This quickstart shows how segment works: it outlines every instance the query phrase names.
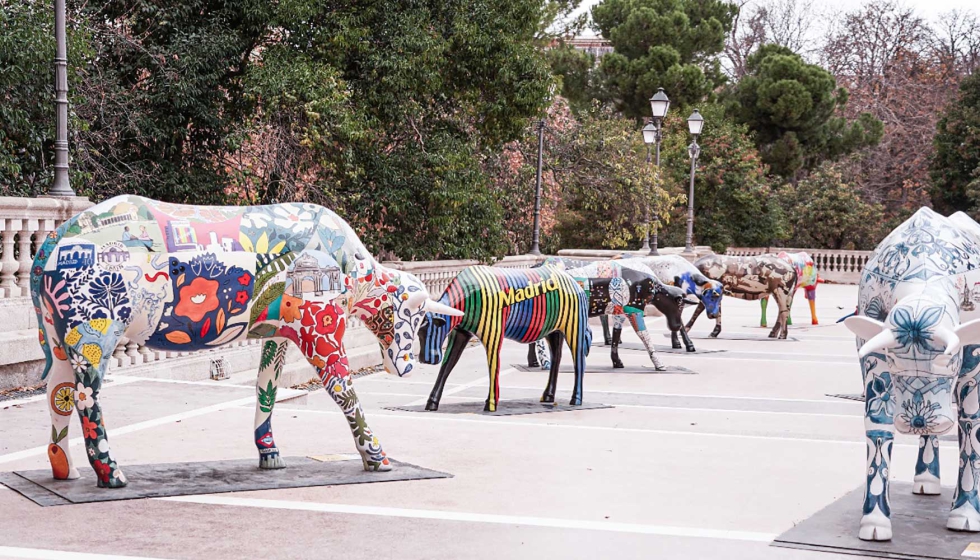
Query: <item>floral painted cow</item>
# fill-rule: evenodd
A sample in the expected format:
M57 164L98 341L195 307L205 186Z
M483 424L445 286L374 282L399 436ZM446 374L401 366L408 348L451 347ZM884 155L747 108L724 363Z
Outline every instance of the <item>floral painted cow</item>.
M867 451L866 490L859 535L864 540L888 540L892 537L890 496L891 455L895 430L921 436L913 483L914 494L940 494L938 436L960 425L959 477L946 527L961 531L980 532L980 449L977 444L980 427L980 240L976 233L980 226L964 215L947 218L923 207L881 241L861 274L857 315L846 318L845 325L856 334L865 391L865 419Z
M363 320L381 342L386 369L404 376L415 367L411 346L426 309L457 313L428 299L425 287L413 275L379 266L347 224L330 210L307 203L251 207L203 207L169 204L134 196L121 196L102 203L69 220L40 244L31 275L31 294L39 319L53 429L49 455L55 479L78 478L68 453L68 425L73 409L81 419L85 446L101 487L123 487L127 481L110 452L99 395L109 358L123 337L149 348L170 351L191 351L213 348L248 338L268 339L262 351L258 380L255 437L262 468L284 468L272 434L271 416L287 341L296 344L315 369L327 390L346 414L366 470L389 470L391 465L368 425L348 375L348 364L343 344L347 314Z
M470 339L475 335L483 344L486 351L490 377L490 390L485 406L485 411L496 411L499 400L500 349L505 338L528 344L546 337L551 350L551 368L548 384L541 398L541 402L554 402L563 338L574 357L575 381L570 404L581 405L585 362L591 344L592 334L588 324L588 298L580 285L569 275L552 267L526 269L480 266L472 266L464 269L452 280L439 301L447 307L462 311L463 315L446 319L438 309L426 314L426 321L419 330L421 361L430 364L442 363L437 378L426 405L426 410L438 410L445 383ZM444 356L443 344L449 338Z
M589 317L599 316L603 319L604 334L608 328L607 317L613 317L614 325L610 343L613 368L623 368L625 364L619 359L618 348L621 341L623 323L628 320L643 343L656 370L663 371L667 369L659 359L652 339L645 325L644 312L645 305L654 305L665 317L673 334L680 330L691 352L695 350L683 328L681 312L685 302L683 290L663 284L644 264L634 262L631 267L625 265L625 261L611 260L591 262L587 265L565 270L584 288L589 299ZM539 362L545 368L550 367L550 361L544 351L544 341L540 340L528 350L529 367ZM567 266L563 260L550 257L545 264Z
M769 334L770 338L786 339L788 334L787 321L791 299L797 285L797 274L792 265L781 259L769 256L743 257L720 255L710 255L697 260L694 264L706 277L721 282L727 296L750 301L767 298L772 294L779 308L777 323ZM689 330L704 309L704 303L698 306L687 325ZM709 336L716 337L721 331L721 313L719 308L715 327Z
M797 273L798 280L796 290L803 287L811 312L811 319L813 326L818 324L815 308L815 298L816 288L819 281L817 271L811 256L805 252L789 253L782 251L775 256L793 265ZM760 326L767 327L767 309L768 297L760 300L762 312ZM792 326L792 319L791 312L795 291L790 300L790 313L787 317L787 326Z

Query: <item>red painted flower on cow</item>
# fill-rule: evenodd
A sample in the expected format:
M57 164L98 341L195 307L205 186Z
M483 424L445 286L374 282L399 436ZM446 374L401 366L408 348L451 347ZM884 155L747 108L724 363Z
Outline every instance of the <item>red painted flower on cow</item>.
M83 416L82 418L83 434L83 438L93 440L98 438L97 430L98 425L87 418Z
M105 463L100 460L96 460L93 464L94 469L100 481L104 483L108 483L111 471L111 467Z
M219 282L199 277L180 289L179 300L174 311L176 315L187 317L196 322L201 320L207 313L216 309L219 305L217 294Z
M246 305L249 300L249 295L247 291L241 290L236 293L235 300L238 304L242 305Z

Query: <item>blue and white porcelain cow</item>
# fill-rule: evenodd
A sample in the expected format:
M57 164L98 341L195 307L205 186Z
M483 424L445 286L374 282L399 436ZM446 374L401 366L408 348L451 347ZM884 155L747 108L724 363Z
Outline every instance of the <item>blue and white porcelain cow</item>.
M938 437L960 424L959 474L947 527L959 531L980 532L980 445L977 438L980 427L980 393L977 386L980 369L980 243L979 226L964 214L944 217L924 207L882 240L861 274L857 315L847 318L845 324L857 337L866 400L867 486L859 535L862 540L884 541L892 538L889 480L894 431L921 436L913 488L915 494L936 494L940 493Z

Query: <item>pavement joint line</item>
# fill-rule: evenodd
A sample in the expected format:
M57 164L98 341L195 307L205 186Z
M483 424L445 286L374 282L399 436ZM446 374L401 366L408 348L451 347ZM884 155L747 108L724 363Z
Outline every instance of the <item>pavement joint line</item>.
M462 522L499 524L581 530L588 530L666 536L717 539L769 543L776 537L776 533L768 533L688 527L680 527L646 524L493 514L457 511L416 509L328 503L262 499L208 495L156 498L156 500L208 505L294 510L317 512Z
M380 418L412 419L434 421L483 424L501 426L575 429L597 431L611 431L619 433L641 433L657 435L691 437L709 437L804 443L856 445L866 446L866 439L854 440L803 438L780 436L768 436L734 433L705 432L605 426L597 426L577 424L566 424L505 420L501 417L494 420L471 419L451 416L462 416L431 413L394 414L372 410L367 412L371 419ZM341 411L299 409L293 408L277 408L278 411L301 412L330 415L341 415ZM893 447L900 448L919 449L918 444L908 444L896 443ZM951 446L940 446L954 451L958 448Z
M164 559L139 556L113 555L98 553L89 553L70 551L16 547L0 546L0 557L7 558L49 560L162 560Z
M847 401L839 399L824 399L826 400L770 397L740 396L707 395L685 394L658 393L629 391L616 391L606 390L590 389L587 391L591 393L612 394L639 395L646 396L671 397L694 398L699 399L723 399L786 402L850 404L858 404L862 406L865 404L857 401ZM539 388L535 387L519 386L503 386L502 389L515 389L538 390Z
M855 414L840 414L824 413L781 411L751 410L729 409L702 408L694 407L677 407L654 405L613 404L614 407L635 408L697 412L712 412L733 413L787 415L815 417L833 417L863 419L863 415Z
M42 401L47 399L47 393L18 399L13 399L4 401L0 401L0 410L15 406L26 404L33 402ZM115 376L110 377L111 383L105 384L104 389L108 389L115 386L124 385L136 382L138 379L121 378L117 380Z
M450 389L444 392L442 396L450 396L468 389L488 382L486 378L479 376L477 378L469 382ZM415 406L427 404L428 400L428 396L425 396L404 406ZM498 376L498 380L509 374L518 371L514 368L510 367L499 372Z

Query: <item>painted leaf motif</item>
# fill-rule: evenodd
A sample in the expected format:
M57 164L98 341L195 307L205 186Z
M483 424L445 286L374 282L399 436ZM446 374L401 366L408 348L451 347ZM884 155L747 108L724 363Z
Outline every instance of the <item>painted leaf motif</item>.
M184 282L185 278L185 274L181 273L178 277L176 281L176 286L181 286Z
M263 232L259 239L257 241L255 245L255 252L260 253L269 253L269 241L267 233Z
M256 252L254 246L252 242L244 232L240 232L239 237L239 242L242 246L244 251L249 252Z
M175 344L186 344L191 342L190 336L186 333L179 331L172 331L174 332L167 333L165 337L167 340Z
M260 359L260 364L259 369L263 370L269 367L274 360L278 344L273 341L268 341L264 344Z
M209 346L219 346L225 344L238 337L245 329L247 325L243 323L227 326L224 332L213 341L207 344Z
M260 406L260 410L267 413L271 412L276 400L276 395L277 389L270 380L267 386L265 389L259 388L258 401Z
M250 316L250 323L255 323L261 313L276 299L282 296L284 292L285 286L285 282L277 282L269 286L269 288L259 296L252 308Z
M226 317L223 309L219 309L216 319L216 323L215 325L217 333L221 333L224 329L226 321Z

